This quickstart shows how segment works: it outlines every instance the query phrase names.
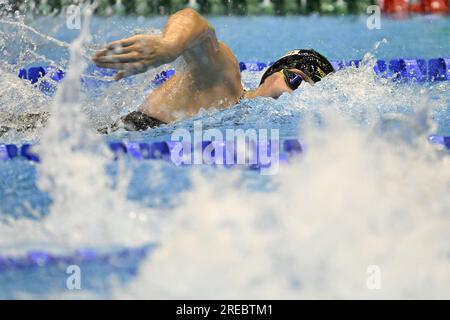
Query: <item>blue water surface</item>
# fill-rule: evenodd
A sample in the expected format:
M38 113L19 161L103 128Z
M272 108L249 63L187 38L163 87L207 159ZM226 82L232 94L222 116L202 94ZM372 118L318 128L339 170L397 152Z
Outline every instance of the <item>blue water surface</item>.
M299 17L262 17L209 17L219 39L227 43L240 61L273 61L291 49L300 48L313 48L331 59L359 59L372 50L378 41L388 40L372 53L377 59L404 58L430 58L450 56L450 19L445 17L418 16L405 20L382 19L381 30L371 30L366 27L366 16L344 17L323 17L319 16ZM142 141L167 140L176 128L185 128L192 132L194 121L201 120L204 129L217 128L224 130L228 128L279 129L281 139L302 138L299 133L306 116L311 114L304 107L316 108L313 100L302 101L302 96L298 94L291 97L284 96L278 101L263 99L243 102L226 110L209 112L146 132L133 133L121 131L104 137L105 141L127 140ZM124 165L132 174L127 189L127 199L164 212L180 205L179 195L191 187L190 169L163 162L141 161L125 158L120 163L112 161L105 170L114 183L120 173L120 165ZM47 215L52 204L52 195L38 188L39 165L20 159L0 162L0 222L8 218L40 220ZM0 262L0 298L22 297L18 293L27 292L38 297L65 290L64 273L65 265L54 265L28 270L2 270ZM67 66L68 50L34 35L35 46L14 34L1 35L8 44L8 53L4 58L19 68L21 63L28 65L48 64L49 59L63 68ZM167 17L148 18L126 17L92 17L90 29L92 34L91 51L109 42L141 32L162 28ZM120 281L127 281L134 276L141 259L134 258L124 259L122 264L113 264L108 260L93 262L86 266L86 273L90 279L86 287L102 297L110 297L108 275L116 274ZM436 125L436 133L450 134L450 122L448 84L442 83L403 84L399 83L392 88L399 92L407 89L412 101L414 91L425 90L431 102L436 100L440 107L431 113ZM36 17L25 22L42 33L68 43L75 39L79 31L67 29L64 18ZM256 172L243 170L237 187L270 194L277 191L270 178L261 176ZM30 47L37 56L46 58L33 61L20 61L20 53ZM245 73L244 84L249 87L256 86L261 73L251 74ZM407 115L413 113L406 103L392 107L397 112ZM388 101L380 101L378 112L383 113L391 107ZM342 109L355 107L347 103L346 92L340 96ZM155 183L141 177L151 177L156 174L164 176L161 182ZM31 136L16 142L39 142L40 135ZM201 173L206 176L213 175L215 168L205 167ZM122 113L137 108L137 104L124 106ZM358 110L350 110L349 114L355 118L359 117ZM366 127L365 121L354 121L359 126ZM0 103L7 108L8 101L2 99ZM302 108L298 107L297 101L301 101Z

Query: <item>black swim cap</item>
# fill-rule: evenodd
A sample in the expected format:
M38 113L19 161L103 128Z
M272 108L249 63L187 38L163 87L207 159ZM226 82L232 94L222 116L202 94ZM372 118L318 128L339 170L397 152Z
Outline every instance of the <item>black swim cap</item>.
M297 50L289 51L286 55L281 58L266 70L261 79L260 86L267 77L285 68L289 69L293 68L301 70L315 82L319 81L328 74L334 71L334 69L330 62L323 56L316 51L311 49L299 49Z

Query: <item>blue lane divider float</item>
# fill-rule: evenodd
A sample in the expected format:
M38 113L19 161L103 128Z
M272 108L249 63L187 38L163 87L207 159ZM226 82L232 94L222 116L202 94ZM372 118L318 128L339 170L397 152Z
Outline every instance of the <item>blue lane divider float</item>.
M193 148L192 144L184 144L180 142L167 141L146 143L147 142L110 142L108 145L114 156L115 161L126 154L137 160L162 160L180 165L187 165L194 163L193 158ZM203 158L204 164L221 165L229 167L239 164L238 159L238 154L234 142L201 141L201 150L206 154L211 154L211 159ZM39 155L33 151L32 145L28 144L19 145L11 144L0 144L0 161L5 161L15 159L23 159L34 162L40 162ZM243 163L250 169L256 170L270 165L261 160L259 156L260 152L264 153L264 156L270 157L272 153L270 141L258 141L258 143L248 143L256 156L256 163ZM282 142L279 147L279 161L286 162L291 156L302 153L303 148L299 141L295 139L289 139ZM223 150L222 156L219 161L219 156L215 154L215 150ZM181 162L174 161L173 155ZM191 158L185 158L187 152ZM209 149L205 152L208 147Z
M6 271L35 268L40 267L47 267L55 265L79 265L83 263L99 261L106 262L113 262L118 260L116 259L139 258L145 258L151 251L158 246L155 244L151 244L133 248L123 248L118 250L107 252L89 248L83 249L79 249L74 252L64 255L35 250L27 252L26 254L17 256L10 256L0 255L0 272Z
M450 149L450 136L434 135L430 135L428 139L429 139L430 143L435 144L441 145L448 149Z
M422 59L413 59L399 58L401 59L383 60L377 60L374 68L374 72L382 77L389 78L396 81L416 81L420 82L429 81L443 81L450 80L450 58ZM32 84L36 84L41 78L49 74L49 78L54 81L42 80L39 84L39 89L46 94L52 95L56 89L56 83L63 79L65 72L59 68L48 66L37 66L39 67L24 68L19 70L19 77L30 80ZM256 72L261 71L272 64L273 62L266 63L265 62L239 62L241 72L244 71ZM331 62L335 70L340 70L352 66L359 67L361 60L354 60L346 61L332 60ZM160 85L176 73L173 69L163 71L152 80L152 84ZM115 70L98 68L94 65L89 65L87 72L96 74L100 76L111 76L115 74ZM93 79L86 77L81 79L87 87L96 87L107 82L97 79Z
M391 78L395 80L436 81L441 81L450 80L450 58L439 58L427 60L423 59L413 59L402 58L398 59L393 59L388 61L384 60L377 60L374 69L375 73L381 76ZM239 62L241 72L245 70L248 71L261 71L272 64L274 62L270 62L266 64L262 62ZM362 61L360 60L351 60L347 61L333 60L331 62L336 71L352 66L359 67Z
M110 142L108 145L113 154L115 159L125 155L128 155L135 159L140 160L158 159L173 162L172 157L174 153L178 155L181 145L184 150L190 149L191 153L193 148L190 143L188 147L180 142L165 141L157 142L120 142ZM39 155L34 152L30 144L17 145L13 144L0 144L0 161L5 161L15 159L25 159L34 162L40 162ZM236 160L238 156L235 146L231 147L227 142L207 141L201 141L201 148L202 152L209 148L213 157L215 156L214 152L220 145L223 149L223 157L229 155L230 159ZM296 139L286 139L280 145L280 158L282 161L287 160L291 156L302 153L304 148L300 142ZM428 138L430 143L439 145L446 149L450 149L450 136L432 135ZM271 154L271 148L270 141L260 141L255 145L254 149L258 154L261 147L264 151L269 157ZM223 164L227 164L226 158L223 158ZM258 169L258 165L253 167Z
M20 78L29 80L32 84L36 84L39 80L39 79L45 77L48 73L48 77L52 81L44 80L40 81L39 86L39 90L49 95L53 95L56 90L56 83L61 81L64 78L65 72L61 69L49 66L40 66L36 67L32 67L27 69L20 69L19 74Z

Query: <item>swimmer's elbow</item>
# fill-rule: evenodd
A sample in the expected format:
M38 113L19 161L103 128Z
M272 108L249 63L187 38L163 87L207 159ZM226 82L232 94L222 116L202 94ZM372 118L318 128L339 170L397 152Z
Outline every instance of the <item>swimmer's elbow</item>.
M210 29L211 25L206 18L201 15L200 13L195 10L191 8L185 8L181 10L180 10L172 15L171 17L180 16L182 16L184 20L188 23L189 20L191 24L196 26L196 28L203 29Z
M169 19L174 18L181 17L184 21L188 21L188 20L196 23L200 22L203 18L200 13L199 13L195 10L191 8L185 8L183 9L178 11L170 16Z
M202 17L200 13L199 13L195 10L192 8L184 8L175 13L176 14L181 14L188 17L197 18L195 19Z

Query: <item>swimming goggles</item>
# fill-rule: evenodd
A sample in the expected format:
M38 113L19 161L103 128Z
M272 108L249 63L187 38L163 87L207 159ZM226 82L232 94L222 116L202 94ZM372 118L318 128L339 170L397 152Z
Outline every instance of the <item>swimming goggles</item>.
M303 78L298 74L285 68L284 68L279 71L279 72L283 74L285 81L289 88L293 89L291 90L295 90L299 87L303 80Z

